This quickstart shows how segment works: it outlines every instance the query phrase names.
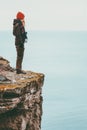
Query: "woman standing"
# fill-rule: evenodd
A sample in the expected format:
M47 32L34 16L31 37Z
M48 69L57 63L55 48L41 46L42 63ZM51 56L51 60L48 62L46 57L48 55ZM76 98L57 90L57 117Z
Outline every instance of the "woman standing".
M15 37L15 44L17 53L16 66L16 73L18 74L22 73L23 74L27 74L23 71L22 70L22 65L24 53L24 44L27 38L27 32L25 32L25 19L24 21L25 16L22 12L18 12L16 16L16 19L14 19L13 24L13 34Z

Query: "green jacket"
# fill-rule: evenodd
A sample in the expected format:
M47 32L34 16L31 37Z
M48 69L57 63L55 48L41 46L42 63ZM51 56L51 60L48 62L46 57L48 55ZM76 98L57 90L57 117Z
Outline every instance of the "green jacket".
M17 46L24 47L25 38L26 40L27 38L27 32L26 34L25 30L24 26L23 26L21 21L17 19L14 19L13 24L13 34L15 37L15 45Z

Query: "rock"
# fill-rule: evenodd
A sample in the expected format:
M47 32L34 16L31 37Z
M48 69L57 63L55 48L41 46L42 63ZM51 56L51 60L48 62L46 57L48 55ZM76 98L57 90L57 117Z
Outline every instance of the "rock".
M3 69L4 72L2 76L0 73L0 81L2 81L0 84L0 130L40 130L41 128L42 110L43 97L42 96L42 88L44 81L44 74L40 73L33 72L29 71L26 71L26 74L16 74L15 71L5 70ZM6 82L8 80L11 82ZM2 59L4 59L3 57ZM7 63L9 63L8 61ZM5 65L7 65L6 63Z
M1 75L0 76L0 81L6 81L7 79L5 76Z
M0 83L9 83L10 81L8 78L2 75L0 75Z
M9 64L9 61L6 59L0 56L0 65L3 64L4 65L5 64Z
M0 56L0 72L3 71L12 71L12 72L16 70L10 66L9 61L4 58Z

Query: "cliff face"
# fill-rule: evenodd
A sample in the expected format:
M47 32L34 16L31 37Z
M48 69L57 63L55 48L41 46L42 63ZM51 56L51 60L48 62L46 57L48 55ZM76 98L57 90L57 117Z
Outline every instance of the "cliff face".
M1 57L0 58L0 130L40 130L41 128L42 109L42 100L43 102L42 93L42 88L44 81L44 75L40 73L30 72L32 71L26 71L26 74L16 74L15 69L14 70L11 66L10 68L9 62L5 59Z

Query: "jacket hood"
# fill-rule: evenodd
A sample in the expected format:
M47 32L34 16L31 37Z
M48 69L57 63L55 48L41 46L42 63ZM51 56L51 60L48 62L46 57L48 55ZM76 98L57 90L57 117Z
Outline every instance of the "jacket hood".
M14 19L13 22L14 27L16 25L17 26L18 25L22 25L21 20L17 19Z

